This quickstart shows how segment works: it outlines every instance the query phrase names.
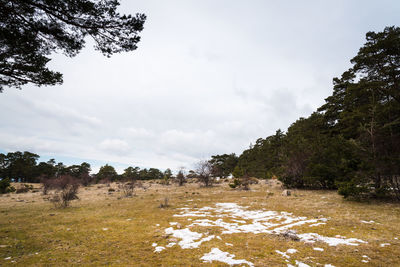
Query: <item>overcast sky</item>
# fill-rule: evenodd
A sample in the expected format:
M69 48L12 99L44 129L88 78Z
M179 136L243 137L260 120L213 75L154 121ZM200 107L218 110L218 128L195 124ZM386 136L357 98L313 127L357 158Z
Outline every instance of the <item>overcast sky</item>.
M138 50L106 58L94 49L89 39L86 47L75 59L55 54L50 64L51 68L64 73L64 85L48 87L23 86L22 91L7 87L0 96L0 152L28 150L43 156L41 160L52 158L67 164L90 162L95 172L102 164L111 163L120 172L128 166L167 168L176 169L181 166L192 167L194 163L211 155L235 152L239 154L258 138L271 135L279 128L285 131L290 124L300 117L309 116L332 92L332 77L338 76L350 66L349 61L365 42L365 32L380 31L386 26L399 25L400 1L365 1L319 1L252 1L214 0L180 1L122 0L120 9L121 13L144 13L148 16Z

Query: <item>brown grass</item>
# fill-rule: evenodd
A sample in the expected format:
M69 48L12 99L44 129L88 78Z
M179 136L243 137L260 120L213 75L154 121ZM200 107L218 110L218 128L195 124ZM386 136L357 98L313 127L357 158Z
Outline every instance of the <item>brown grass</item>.
M332 264L336 266L400 266L400 241L393 238L400 238L400 205L391 203L362 203L346 201L332 191L294 191L290 197L280 196L282 190L262 183L251 186L251 191L231 190L226 182L207 189L193 183L181 187L173 185L165 186L153 182L148 190L136 189L136 196L129 198L122 198L122 193L116 184L110 184L117 191L109 192L109 187L102 185L95 185L85 188L81 188L78 194L80 199L72 202L71 207L64 209L55 209L41 192L0 195L0 265L41 266L50 265L65 266L81 264L86 265L143 266L225 266L217 261L207 265L201 262L200 257L215 247L236 255L236 259L245 259L252 262L257 266L286 266L285 260L274 250L285 251L292 247L299 251L293 258L313 266ZM184 227L190 223L185 217L172 217L185 205L192 207L214 206L217 202L232 202L255 209L261 209L292 212L298 216L315 217L322 216L330 219L327 224L310 229L308 226L297 227L296 230L312 231L327 236L339 235L363 239L369 243L358 246L344 246L330 247L322 242L315 246L325 248L324 252L313 251L312 245L263 234L241 234L223 235L223 240L214 239L204 243L197 249L181 249L178 245L155 254L152 242L165 247L168 241L163 233L171 221L178 222ZM157 208L166 196L169 200L169 207L164 209ZM359 220L373 220L380 224L363 224ZM369 263L362 263L362 255L368 255L371 259ZM205 229L210 234L216 233L216 229L212 227ZM391 243L386 247L380 247L380 243ZM267 198L267 191L275 193ZM228 246L224 243L230 243L235 246Z

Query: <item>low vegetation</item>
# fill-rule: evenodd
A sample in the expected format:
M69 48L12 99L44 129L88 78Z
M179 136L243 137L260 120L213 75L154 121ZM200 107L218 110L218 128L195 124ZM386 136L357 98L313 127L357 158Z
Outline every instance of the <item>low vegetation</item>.
M336 266L398 266L400 262L400 208L397 204L376 202L363 203L344 200L333 191L292 190L291 196L282 196L282 185L276 180L261 181L257 184L251 184L248 191L231 189L228 184L233 180L219 182L212 187L204 187L190 179L183 187L176 184L167 186L151 181L143 182L146 189L138 188L133 198L121 198L117 183L111 183L109 187L105 185L94 185L80 188L78 195L80 200L71 202L67 209L56 208L48 199L55 191L49 190L48 195L43 195L38 184L32 184L35 192L3 194L0 199L0 265L16 264L22 266L113 265L174 266L224 266L223 262L217 260L227 260L231 254L234 260L244 260L257 266L279 266L296 265L296 261L313 266L328 264ZM243 216L251 211L276 212L288 212L285 216L293 218L303 217L323 223L310 228L311 223L291 227L292 232L277 234L242 232L223 235L219 226L189 226L205 218L216 224L220 218L227 225L249 225L242 229L256 226L254 220ZM333 237L343 240L353 238L367 242L356 246L344 245L331 246L325 242L308 243L301 241L301 233L315 232L322 236ZM220 203L234 203L241 209L221 212L236 212L236 217L198 217L190 213L196 212L219 216L215 210ZM203 242L197 247L191 243L180 243L183 239L173 236L189 231L202 234ZM164 203L168 196L168 208L160 208L160 201ZM194 248L185 249L180 246L185 244ZM108 193L109 188L117 188L114 192ZM291 258L287 258L278 252L285 253ZM224 254L227 258L215 257ZM188 214L180 217L174 215Z

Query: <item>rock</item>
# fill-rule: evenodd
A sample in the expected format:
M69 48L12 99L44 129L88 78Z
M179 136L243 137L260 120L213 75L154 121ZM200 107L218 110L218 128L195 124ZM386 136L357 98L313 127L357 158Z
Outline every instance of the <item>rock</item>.
M296 231L292 230L288 230L285 232L280 234L284 237L288 239L290 239L294 241L299 241L300 239L297 234Z
M170 237L172 234L166 234L162 236L162 237L166 239Z
M177 229L181 229L182 227L180 223L177 223L176 226Z
M291 195L291 191L289 190L285 190L282 192L282 196L290 196Z

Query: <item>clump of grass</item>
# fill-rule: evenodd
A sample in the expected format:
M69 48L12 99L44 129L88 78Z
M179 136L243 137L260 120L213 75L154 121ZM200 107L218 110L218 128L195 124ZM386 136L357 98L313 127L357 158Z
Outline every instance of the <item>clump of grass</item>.
M165 197L161 203L160 202L159 208L168 208L170 206L169 203L169 198L167 197Z

